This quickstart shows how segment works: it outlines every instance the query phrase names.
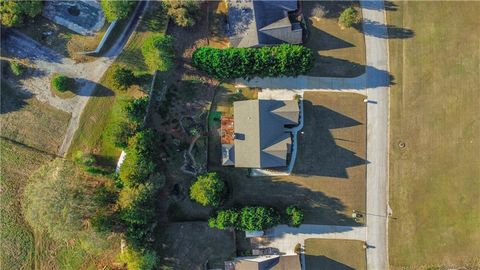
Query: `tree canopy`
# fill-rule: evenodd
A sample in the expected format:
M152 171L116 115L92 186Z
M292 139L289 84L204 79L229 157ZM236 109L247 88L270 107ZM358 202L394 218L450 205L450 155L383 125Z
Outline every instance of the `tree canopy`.
M193 53L192 60L193 65L208 74L218 79L227 79L261 77L296 76L308 73L313 66L314 60L313 52L308 48L298 45L283 44L278 46L254 48L232 48L220 49L209 47L203 47L199 48Z
M132 70L129 69L124 67L117 67L114 71L113 75L114 85L115 87L119 89L124 90L135 84L136 80L136 78Z
M194 200L204 206L220 206L225 192L225 185L216 172L211 172L205 174L199 175L196 180L190 188L190 199Z
M105 14L105 16L108 22L112 22L117 19L123 19L127 18L130 13L135 5L135 1L129 0L101 0L101 6Z
M7 27L17 26L21 25L24 21L25 17L34 17L41 13L43 8L43 2L34 0L29 1L27 0L22 1L6 0L2 0L0 3L0 15L1 25Z
M193 27L200 18L200 1L196 0L170 0L165 2L167 10L167 14L172 17L174 22L178 25L182 27Z
M222 210L217 212L216 216L210 218L208 223L210 227L221 229L227 229L232 227L239 230L252 231L264 230L272 227L278 224L280 220L278 213L272 208L261 207L257 206L258 207L244 207L238 211L233 209L227 210Z
M171 35L157 34L153 34L146 39L143 44L141 50L146 64L152 72L157 70L160 71L167 71L173 67L174 53L173 45L174 39Z

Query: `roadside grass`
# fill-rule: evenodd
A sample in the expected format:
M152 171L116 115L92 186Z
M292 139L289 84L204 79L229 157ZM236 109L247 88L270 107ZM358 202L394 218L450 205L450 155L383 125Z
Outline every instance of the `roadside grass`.
M390 89L390 130L389 203L395 219L389 219L389 259L392 269L462 268L475 269L480 268L480 181L479 151L480 147L480 123L478 119L480 94L478 90L480 69L480 55L478 33L478 18L479 2L409 2L397 1L397 11L388 12L387 17L392 31L404 28L413 30L415 34L411 39L389 39L390 68L397 81ZM398 145L402 142L406 145L402 148Z
M208 260L208 269L221 269L224 265L224 261L233 259L235 256L235 243L233 231L225 231L209 228L206 222L182 222L178 223L170 223L161 229L164 231L162 239L158 242L160 246L158 248L161 259L161 265L174 267L171 269L204 269L203 266Z
M338 24L338 17L339 11L348 5L352 5L347 1L334 2L324 1L305 1L303 4L303 12L309 33L304 45L314 51L316 61L313 69L309 74L310 76L325 77L355 77L364 73L366 60L364 34L354 28L350 28L342 29ZM316 10L323 9L326 14L321 17ZM361 16L361 12L356 1L354 5Z
M62 143L71 115L63 111L59 110L28 95L10 86L6 81L1 80L1 109L0 120L2 128L0 130L0 136L49 153L55 154Z
M363 247L364 242L355 240L325 239L312 239L305 239L305 261L307 269L318 269L341 270L351 269L360 270L366 270L366 253Z
M262 177L249 177L247 169L220 166L221 152L219 125L211 126L209 133L209 170L218 172L227 183L229 190L229 196L224 207L238 207L246 205L263 205L273 207L282 212L288 205L295 204L305 209L305 223L314 224L356 225L364 223L364 220L353 221L351 217L352 210L365 211L365 143L366 139L365 116L365 105L363 101L363 96L355 94L325 93L305 93L304 109L305 113L305 124L303 130L305 134L300 136L298 155L292 176ZM216 101L224 100L229 98L217 97Z
M141 52L141 46L146 38L156 32L165 33L167 24L165 17L159 17L157 12L160 8L161 3L157 2L152 2L149 10L140 23L139 27L114 63L106 72L98 84L93 96L89 100L81 116L79 127L74 136L69 150L67 156L70 157L77 151L81 151L92 152L98 156L100 165L114 168L121 150L115 147L112 138L110 131L121 117L121 101L129 98L142 96L146 94L140 89L148 89L153 75L149 73ZM113 76L114 70L120 66L124 66L133 70L136 75L140 77L140 87L136 86L131 87L126 91L119 90L114 87ZM161 26L153 31L150 25L151 20L161 20ZM108 95L105 93L113 91L114 95Z
M0 138L0 157L1 165L0 184L2 192L0 198L0 240L0 264L4 270L17 269L31 269L34 264L34 236L29 227L24 221L22 213L21 200L24 188L28 182L31 173L44 164L52 160L53 156L47 154L25 146Z

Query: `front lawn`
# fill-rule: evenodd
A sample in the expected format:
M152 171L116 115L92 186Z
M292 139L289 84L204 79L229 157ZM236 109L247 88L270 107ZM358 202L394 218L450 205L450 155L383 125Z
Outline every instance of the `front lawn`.
M342 29L338 24L338 16L344 9L352 5L361 13L358 2L340 1L303 1L303 12L307 25L307 38L305 42L305 46L313 50L315 54L316 60L315 65L309 75L321 77L355 77L365 73L365 43L363 33L353 28Z
M363 247L364 242L355 240L327 239L307 239L305 242L305 257L306 269L317 269L340 270L366 270L366 253Z
M395 8L388 12L390 68L396 82L390 89L390 154L389 177L390 205L395 219L389 219L389 259L392 269L467 269L478 269L480 265L480 154L479 90L480 58L478 27L478 13L480 2L455 2L399 1L394 3ZM413 38L401 39L403 33L414 32Z

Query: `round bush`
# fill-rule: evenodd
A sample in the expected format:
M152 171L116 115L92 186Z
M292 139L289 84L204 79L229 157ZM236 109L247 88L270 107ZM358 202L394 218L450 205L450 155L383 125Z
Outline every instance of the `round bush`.
M120 68L115 69L113 76L114 83L116 88L122 89L126 89L135 83L136 78L132 70L122 67L118 67Z
M359 23L360 22L360 18L357 10L352 7L349 7L342 12L339 18L339 23L345 27L349 28Z
M299 226L303 223L304 218L304 214L302 209L296 206L292 206L294 205L287 207L286 212L286 213L288 217L288 222L290 226L298 227Z
M22 75L24 70L24 66L20 63L15 61L11 62L10 61L10 66L11 70L14 75L18 76Z
M215 172L212 172L201 175L199 175L194 183L190 189L190 198L204 206L220 206L222 202L225 190L225 185L224 183Z
M70 86L71 80L69 77L62 75L55 75L52 80L52 85L54 89L60 92L64 92L68 90L69 86Z

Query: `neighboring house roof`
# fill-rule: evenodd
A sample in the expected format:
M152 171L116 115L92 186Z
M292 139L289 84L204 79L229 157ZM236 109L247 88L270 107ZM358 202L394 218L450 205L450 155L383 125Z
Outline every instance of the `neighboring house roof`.
M250 100L234 102L234 129L235 167L260 168L281 167L287 165L287 156L290 152L291 144L291 134L286 128L286 126L298 124L299 114L298 102L294 100L287 101L273 100Z
M297 10L297 0L268 1L264 0L230 0L228 3L228 14L230 38L231 47L252 47L261 45L265 45L285 43L298 44L302 43L302 29L299 22L292 23L288 14Z
M269 255L265 256L258 256L242 257L235 259L235 270L300 270L301 268L300 259L298 255L286 255L282 256L276 255Z

